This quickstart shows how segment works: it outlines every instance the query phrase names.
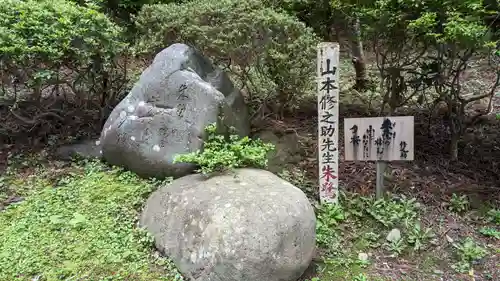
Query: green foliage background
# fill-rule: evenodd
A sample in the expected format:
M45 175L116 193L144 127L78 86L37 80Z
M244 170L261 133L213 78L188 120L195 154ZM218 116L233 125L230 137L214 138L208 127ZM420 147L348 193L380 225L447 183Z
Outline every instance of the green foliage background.
M194 1L183 4L153 5L145 6L138 15L135 21L139 36L135 48L137 52L155 53L166 46L175 42L181 42L193 45L216 62L232 72L239 86L247 90L251 100L256 103L273 100L283 107L298 106L301 97L313 94L314 88L313 80L311 75L314 71L315 47L319 40L312 30L293 16L273 10L258 0L241 1L223 0L221 1Z
M22 1L18 0L0 0L0 68L7 73L22 72L27 78L29 82L39 82L43 79L51 79L46 75L58 73L63 66L73 69L84 69L92 66L98 60L103 65L108 64L115 59L116 55L125 50L126 43L121 40L123 29L114 23L105 15L93 9L80 6L68 1L62 0L45 1L31 0Z

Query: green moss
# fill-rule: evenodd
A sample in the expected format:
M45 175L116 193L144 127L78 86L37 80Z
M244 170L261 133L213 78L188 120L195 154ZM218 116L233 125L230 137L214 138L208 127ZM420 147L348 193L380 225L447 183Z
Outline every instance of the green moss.
M10 206L0 214L0 280L26 280L40 275L45 280L62 280L84 278L88 280L173 280L174 276L181 277L166 260L152 257L152 238L136 226L138 211L147 196L155 186L152 182L139 179L134 174L116 169L108 170L102 164L94 162L85 165L81 174L76 174L60 179L57 186L41 187L23 202ZM44 183L43 177L40 182Z

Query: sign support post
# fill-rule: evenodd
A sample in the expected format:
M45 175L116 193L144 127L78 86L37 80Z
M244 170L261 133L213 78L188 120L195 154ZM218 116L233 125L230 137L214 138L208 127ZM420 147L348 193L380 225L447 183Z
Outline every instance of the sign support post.
M384 176L387 165L388 164L384 161L376 161L376 199L381 199L384 195L384 189L385 191L384 184Z

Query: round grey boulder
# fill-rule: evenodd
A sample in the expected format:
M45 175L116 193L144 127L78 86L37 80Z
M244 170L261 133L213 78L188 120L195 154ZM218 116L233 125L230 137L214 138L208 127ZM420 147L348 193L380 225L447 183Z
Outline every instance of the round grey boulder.
M154 192L147 201L140 222L154 237L156 246L159 251L173 260L183 275L191 280L198 281L296 281L308 267L313 257L315 249L315 227L316 221L313 209L304 193L298 188L267 171L256 169L237 169L234 174L215 176L208 179L201 175L189 175L178 179Z

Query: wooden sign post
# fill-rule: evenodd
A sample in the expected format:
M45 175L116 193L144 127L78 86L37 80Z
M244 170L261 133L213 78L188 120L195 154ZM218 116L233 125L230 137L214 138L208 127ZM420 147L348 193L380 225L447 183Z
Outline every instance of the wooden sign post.
M346 118L344 121L345 161L377 161L377 183L376 192L377 198L383 197L383 184L385 165L390 161L410 161L414 159L414 116L394 116L389 117L359 118Z
M497 92L492 98L492 109L494 115L495 113L496 119L500 120L500 92Z
M339 43L323 42L317 46L317 73L318 107L318 147L319 169L319 191L321 203L338 203L338 131L339 109L339 84L338 80L339 76Z

